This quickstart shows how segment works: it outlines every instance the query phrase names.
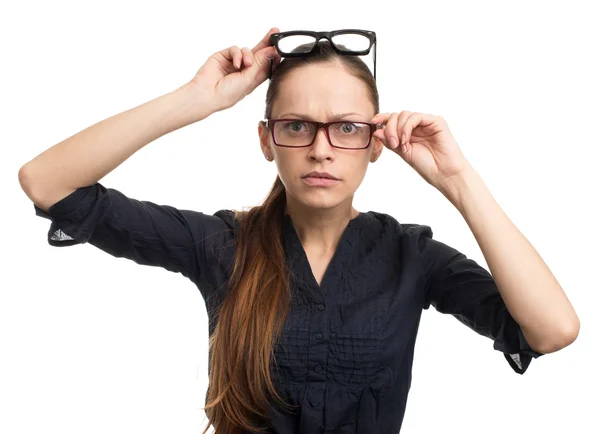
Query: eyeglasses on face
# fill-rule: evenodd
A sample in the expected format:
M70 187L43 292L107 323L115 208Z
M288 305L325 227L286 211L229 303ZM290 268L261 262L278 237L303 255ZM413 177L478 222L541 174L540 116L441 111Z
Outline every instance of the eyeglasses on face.
M264 121L271 133L272 139L276 146L295 148L299 148L311 146L314 142L318 132L321 128L325 129L327 138L330 145L336 148L355 150L365 149L369 147L373 133L378 129L382 128L386 125L373 123L345 120L341 120L329 122L322 122L293 118L280 118L278 119L265 119Z
M323 38L327 39L335 51L343 55L354 55L358 56L368 54L375 45L373 52L374 57L373 76L376 81L376 56L377 46L376 33L373 31L358 29L341 29L333 31L313 31L299 30L275 33L270 35L269 42L271 46L275 46L278 52L281 57L299 57L308 55L315 51L318 43ZM271 60L271 67L269 73L269 79L271 78L273 67L273 60Z

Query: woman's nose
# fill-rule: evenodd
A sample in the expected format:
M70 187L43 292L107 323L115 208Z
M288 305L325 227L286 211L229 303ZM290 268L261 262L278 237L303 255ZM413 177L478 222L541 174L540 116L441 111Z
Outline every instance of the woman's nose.
M326 158L330 156L332 151L327 135L327 133L324 128L320 128L317 132L316 136L311 147L311 153L315 156L322 158Z

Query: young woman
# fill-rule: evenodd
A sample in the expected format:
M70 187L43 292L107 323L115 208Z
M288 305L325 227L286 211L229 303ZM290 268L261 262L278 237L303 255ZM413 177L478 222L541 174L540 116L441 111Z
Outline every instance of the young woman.
M379 113L378 90L368 66L356 56L339 54L329 42L319 42L309 55L283 59L273 44L274 27L253 49L230 47L211 55L191 81L172 92L92 126L54 146L24 165L18 175L23 189L34 204L37 215L52 220L47 242L57 246L89 243L114 256L180 273L197 285L209 312L209 382L205 411L217 434L256 432L261 426L273 433L399 433L410 387L413 351L422 310L433 304L438 311L450 314L480 334L489 337L517 373L524 373L532 359L564 347L576 338L580 322L563 291L537 253L499 208L472 166L465 159L442 117L412 112ZM265 118L258 126L260 148L266 159L277 164L278 176L264 203L246 212L222 209L212 215L134 199L97 182L148 143L165 134L232 106L270 77L272 60L275 66L267 92ZM351 203L370 163L375 163L385 147L397 154L459 209L476 238L494 275L452 247L433 239L430 226L401 223L385 213L357 211Z

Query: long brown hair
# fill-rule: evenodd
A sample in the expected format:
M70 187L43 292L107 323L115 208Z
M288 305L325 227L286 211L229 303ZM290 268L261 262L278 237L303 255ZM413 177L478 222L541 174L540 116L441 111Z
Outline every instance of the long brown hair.
M253 207L247 211L235 211L235 217L239 224L238 236L233 270L228 282L229 291L219 309L217 326L209 339L209 383L204 410L216 434L238 434L246 431L257 432L267 429L255 424L267 420L268 394L276 399L283 408L288 406L275 389L271 377L271 364L274 358L273 347L284 324L291 298L289 279L290 273L286 266L282 237L286 199L286 190L278 175L271 189L262 205ZM265 118L269 118L282 81L291 71L306 65L321 63L341 64L347 72L363 81L376 113L379 113L379 96L374 78L366 64L356 56L338 54L327 42L319 43L315 53L306 56L284 59L274 70L266 95ZM208 432L208 424L202 434Z

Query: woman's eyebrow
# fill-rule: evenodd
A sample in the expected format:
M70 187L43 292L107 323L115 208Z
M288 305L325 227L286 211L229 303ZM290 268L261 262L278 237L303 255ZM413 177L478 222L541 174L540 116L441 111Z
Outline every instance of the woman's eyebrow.
M354 115L365 117L364 115L358 113L350 112L349 113L345 113L335 114L330 118L333 120L341 119L347 116ZM282 118L289 116L295 116L304 119L311 120L315 120L315 119L308 115L296 113L287 113L279 116Z

